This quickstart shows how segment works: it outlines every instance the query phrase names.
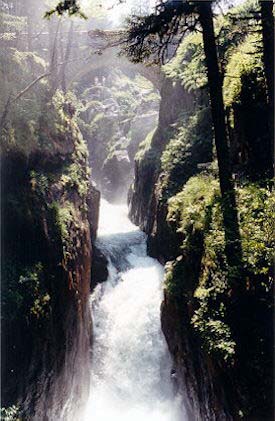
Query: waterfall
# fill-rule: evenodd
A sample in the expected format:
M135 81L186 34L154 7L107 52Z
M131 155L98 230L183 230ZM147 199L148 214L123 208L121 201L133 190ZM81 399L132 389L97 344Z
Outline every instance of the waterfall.
M109 276L106 282L97 286L92 294L90 303L93 321L93 338L90 394L82 421L184 421L188 419L181 398L176 392L171 377L172 363L160 324L160 307L162 295L163 268L156 259L150 258L146 252L146 235L130 222L127 216L127 207L123 205L112 205L102 199L97 245L109 259Z

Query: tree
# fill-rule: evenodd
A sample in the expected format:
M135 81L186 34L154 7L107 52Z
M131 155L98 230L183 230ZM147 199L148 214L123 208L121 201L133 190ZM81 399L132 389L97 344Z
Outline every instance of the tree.
M273 142L274 126L273 128L274 120L274 26L273 5L273 1L260 0L260 4L261 16L262 27L263 49L263 56L264 70L266 82L267 90L267 96L269 108L269 129L271 140L271 152L273 148Z
M81 11L80 5L79 5L77 0L61 0L63 1L59 1L55 8L51 9L50 11L46 12L46 17L50 17L54 14L61 15L65 13L66 12L70 16L74 15L78 15L84 17L84 15Z
M156 13L145 17L134 16L129 22L128 37L126 48L126 52L134 62L147 59L152 54L163 60L166 53L171 55L171 47L172 41L175 37L178 44L186 32L198 29L199 23L202 30L210 99L219 172L220 187L222 199L222 205L226 247L225 250L228 263L231 268L240 267L242 255L235 195L227 136L224 104L223 99L221 74L219 70L213 20L212 1L169 1L160 3L156 8Z
M239 267L241 263L241 247L236 202L227 135L221 76L219 69L213 21L212 0L207 1L167 0L159 3L156 7L156 13L145 16L136 15L129 19L129 23L125 50L127 55L132 61L137 62L145 60L153 55L156 60L164 60L165 54L172 55L175 50L172 43L175 38L177 46L187 32L197 29L199 24L202 29L210 98L219 172L220 188L222 197L223 217L224 223L227 261L231 268ZM62 13L67 10L69 14L73 1L69 1L66 8L60 3L61 9L57 9L57 13Z
M215 141L219 171L220 188L223 201L223 214L226 242L226 254L228 263L230 267L238 266L241 261L241 250L236 203L232 174L227 136L225 118L225 112L222 89L222 84L221 75L219 70L212 13L211 2L201 1L198 6L199 17L202 29L204 50L205 54L211 106Z
M268 95L268 101L273 107L274 103L274 28L273 5L273 0L268 1L260 0L261 17L262 25L263 47L263 54L264 68L266 80Z

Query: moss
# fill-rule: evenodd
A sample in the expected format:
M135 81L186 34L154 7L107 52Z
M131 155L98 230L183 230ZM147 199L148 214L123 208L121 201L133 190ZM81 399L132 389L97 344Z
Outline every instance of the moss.
M193 33L186 37L179 47L177 54L174 59L163 68L167 77L176 80L180 80L183 86L188 90L192 90L201 88L205 86L207 82L206 70L204 60L205 60L203 48L202 37L201 33Z
M200 108L192 115L188 114L180 118L180 125L176 133L166 147L161 157L161 169L163 174L161 183L162 187L164 200L178 192L188 179L199 171L198 164L211 162L212 158L212 129L210 123L211 119L209 107L205 108Z
M231 11L225 15L218 15L215 20L215 31L217 39L218 53L222 72L226 71L233 85L238 84L233 78L239 77L232 74L240 73L241 67L249 67L253 66L252 61L257 69L259 55L254 43L259 40L259 35L250 35L252 24L256 30L259 29L259 24L253 17L258 8L257 0L250 0L229 10ZM179 81L188 91L192 91L200 90L207 86L207 76L202 34L198 31L185 36L180 46L174 59L164 66L163 69L166 76L174 81ZM234 58L230 59L233 53ZM229 69L227 64L229 60ZM250 19L246 18L250 15Z
M140 143L138 151L135 157L135 159L137 162L141 162L146 156L146 159L150 161L151 159L153 160L155 156L152 146L152 140L155 133L155 129L154 129L147 135L144 141Z
M212 203L215 196L218 195L219 189L218 180L211 176L203 174L191 178L186 184L181 192L169 200L168 205L169 203L168 221L172 221L177 222L179 229L185 236L185 243L188 243L188 236L190 232L191 236L194 229L204 230L207 216L207 210Z
M75 217L75 209L73 203L69 202L60 203L55 201L49 205L49 209L53 212L54 217L54 221L62 243L63 247L64 258L66 258L69 252L73 246L71 235L71 230L76 218Z
M32 269L27 270L25 274L20 276L19 280L19 284L24 286L24 287L32 297L32 301L29 312L33 316L38 319L48 317L50 309L50 297L49 293L44 290L43 267L42 263L37 263Z
M7 260L2 270L3 281L2 294L2 299L3 313L10 321L14 320L18 317L25 317L30 321L45 319L49 317L51 298L45 286L45 279L44 268L41 262L35 263L31 266L27 267L16 261L12 262Z
M182 256L170 264L166 277L166 291L180 302L184 298L192 302L195 307L191 321L194 330L199 336L204 347L207 352L230 364L234 359L236 344L235 331L228 313L231 309L231 293L230 276L224 251L225 243L218 181L213 176L204 174L192 178L187 182L182 191L169 200L169 207L168 220L177 226L178 231L183 234L182 251ZM240 282L246 282L247 295L252 294L257 291L256 299L268 308L271 303L273 252L275 244L275 230L272 221L272 214L274 210L274 198L268 187L263 187L256 184L246 184L237 189L237 200L240 222L241 238L243 254L243 262L245 270L245 279L239 275ZM197 272L197 276L190 275L190 257L198 252L201 248L200 268Z
M264 90L264 79L262 59L262 55L260 49L261 40L259 35L251 35L246 38L244 42L234 49L227 65L225 75L223 88L225 105L228 107L236 103L241 103L241 96L244 89L249 89L256 94L258 89Z
M30 170L30 182L32 190L40 197L45 198L47 193L49 190L49 180L48 176L42 173L40 173L34 170Z

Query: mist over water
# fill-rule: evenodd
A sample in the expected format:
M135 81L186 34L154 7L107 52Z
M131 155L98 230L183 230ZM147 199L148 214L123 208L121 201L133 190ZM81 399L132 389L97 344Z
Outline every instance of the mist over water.
M146 235L130 222L127 216L127 207L123 205L112 205L102 199L101 207L98 245L109 258L109 276L107 282L97 286L91 297L91 308L93 320L93 339L91 381L90 395L85 410L83 421L116 421L168 421L187 420L181 398L176 396L171 377L172 364L160 323L160 307L162 296L163 267L154 259L146 255Z

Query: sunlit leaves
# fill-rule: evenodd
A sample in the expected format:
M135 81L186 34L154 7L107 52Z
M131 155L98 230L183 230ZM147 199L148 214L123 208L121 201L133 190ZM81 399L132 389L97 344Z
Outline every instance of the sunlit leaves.
M257 89L257 85L259 86L264 85L263 65L262 56L259 50L259 46L261 41L259 35L251 35L238 47L233 51L226 69L226 72L224 82L224 100L226 106L230 106L234 103L239 103L241 100L241 96L242 90L246 88L251 90L252 84ZM243 85L245 81L247 85Z
M227 316L227 308L231 291L229 280L231 274L227 264L224 250L225 244L223 222L221 208L221 200L217 181L213 176L205 175L200 175L192 178L188 181L180 193L170 199L169 206L168 221L176 225L182 234L182 259L171 263L167 270L166 285L168 293L173 294L178 300L182 300L184 295L193 299L196 305L191 322L195 330L200 336L203 344L207 352L218 356L229 363L234 356L235 348L235 341L231 331ZM275 228L273 220L275 205L275 198L268 185L264 186L250 183L237 188L237 202L238 208L245 277L239 275L239 282L245 282L245 288L248 294L255 294L256 299L268 308L272 300L272 279L273 257L275 245ZM186 276L185 265L188 265L188 258L194 251L194 239L199 233L203 236L202 256L200 266L200 274L196 285L190 285L190 281ZM194 290L193 298L189 295Z

